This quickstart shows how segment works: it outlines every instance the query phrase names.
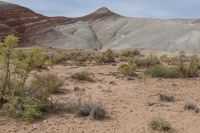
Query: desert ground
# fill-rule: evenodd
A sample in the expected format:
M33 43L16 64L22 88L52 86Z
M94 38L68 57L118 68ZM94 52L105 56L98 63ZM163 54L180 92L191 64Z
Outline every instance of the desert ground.
M145 76L142 70L137 70L138 76L131 80L124 79L114 75L120 63L97 64L93 63L78 63L67 61L67 62L53 66L47 71L43 71L57 74L66 81L62 89L62 93L56 94L52 97L60 103L70 104L68 103L74 104L78 103L81 98L81 103L87 102L87 103L91 102L100 105L106 109L107 113L107 117L100 121L92 119L91 117L76 117L75 115L68 112L59 112L56 114L52 114L46 115L43 119L33 123L27 123L20 120L13 119L5 115L6 116L1 115L0 120L0 132L3 133L74 133L157 133L148 126L152 118L161 117L170 122L172 127L179 133L199 133L200 129L199 125L200 123L200 114L192 111L188 111L184 110L185 103L192 102L199 106L200 82L200 77L195 78L175 79L153 78L149 76ZM91 73L94 80L94 82L84 81L78 81L70 79L70 74L80 70L86 70ZM161 102L158 95L161 94L167 94L175 96L175 102Z
M200 54L200 19L164 19L128 17L116 13L105 7L100 8L93 12L85 16L72 18L70 17L51 17L40 14L26 7L12 3L6 2L0 0L0 133L200 133Z

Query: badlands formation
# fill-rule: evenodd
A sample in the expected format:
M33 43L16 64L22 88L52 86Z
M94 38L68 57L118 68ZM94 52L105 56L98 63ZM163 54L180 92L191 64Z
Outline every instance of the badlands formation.
M3 38L6 34L13 33L18 34L21 38L22 42L21 46L31 46L35 45L45 47L49 47L65 49L99 49L104 50L110 48L115 50L128 49L128 48L135 49L152 51L173 52L180 51L182 50L188 52L199 52L200 48L200 25L199 20L182 20L178 19L170 20L150 19L134 18L126 17L115 13L104 7L99 9L91 14L81 17L76 18L56 17L49 17L41 15L21 6L5 2L0 2L0 38Z

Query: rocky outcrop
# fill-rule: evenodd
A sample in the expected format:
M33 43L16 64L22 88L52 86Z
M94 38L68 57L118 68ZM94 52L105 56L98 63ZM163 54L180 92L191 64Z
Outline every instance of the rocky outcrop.
M32 35L32 33L33 33L41 28L43 28L60 24L65 24L70 23L71 19L63 17L58 17L52 18L41 15L34 12L27 8L23 7L13 4L5 2L1 2L0 0L0 38L2 38L7 34L13 33L19 35L22 40L24 41L28 41L28 36Z
M104 7L99 9L91 14L81 17L76 18L56 17L49 17L38 14L34 12L29 9L17 5L4 2L0 2L0 38L2 38L7 34L13 33L19 35L22 41L22 45L26 46L33 45L38 45L44 47L52 47L66 49L100 49L104 50L110 48L118 50L123 49L137 49L159 51L173 52L182 50L189 52L200 52L200 25L199 20L182 20L178 19L170 20L148 19L131 18L119 15L115 13Z

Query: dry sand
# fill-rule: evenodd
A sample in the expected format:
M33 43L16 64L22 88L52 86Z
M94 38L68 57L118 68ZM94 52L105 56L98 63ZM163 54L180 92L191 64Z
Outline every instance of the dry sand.
M32 124L28 124L5 117L0 117L0 133L15 133L13 132L22 133L152 133L148 125L152 118L159 116L169 121L176 130L180 133L200 133L200 114L191 111L184 111L184 104L189 101L194 102L198 107L200 98L199 96L200 92L200 78L188 79L159 79L147 77L145 79L143 74L139 72L140 77L130 81L123 79L117 78L110 73L117 71L117 66L109 65L91 65L83 67L78 66L56 65L49 71L55 73L67 80L63 89L65 93L53 96L61 102L78 102L78 95L73 91L75 86L79 87L84 95L81 95L82 101L90 101L102 105L108 112L109 118L102 121L97 121L93 120L89 117L85 118L80 118L76 117L72 114L64 113L46 116L43 120ZM88 82L73 81L68 79L69 75L80 69L87 70L94 74L96 82L92 83ZM176 100L177 101L170 103L159 102L159 93L167 93L175 96ZM110 84L111 81L115 82L117 84ZM148 105L153 103L153 106Z

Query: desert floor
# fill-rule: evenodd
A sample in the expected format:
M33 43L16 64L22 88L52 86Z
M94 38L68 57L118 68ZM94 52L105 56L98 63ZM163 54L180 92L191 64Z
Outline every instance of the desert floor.
M59 76L66 80L65 85L63 88L63 93L55 95L54 98L63 103L76 103L80 98L82 102L90 102L102 105L108 111L108 118L101 121L94 120L89 117L83 118L79 118L69 113L61 113L46 116L43 120L30 124L11 119L5 116L0 118L0 133L15 133L13 132L22 133L153 133L149 127L149 122L155 117L161 117L169 121L176 130L181 133L200 133L200 114L184 110L184 104L191 101L199 106L200 96L200 78L184 79L162 79L147 77L141 72L138 72L139 76L133 80L128 80L115 77L112 73L117 71L117 65L110 64L108 65L88 65L84 66L63 64L64 65L57 65L50 69L49 72L59 74ZM95 80L95 82L78 81L74 81L69 78L70 74L80 69L82 70L86 70L92 73ZM164 93L172 95L176 98L175 102L166 103L159 101L159 93ZM80 93L74 92L74 87L80 87Z

